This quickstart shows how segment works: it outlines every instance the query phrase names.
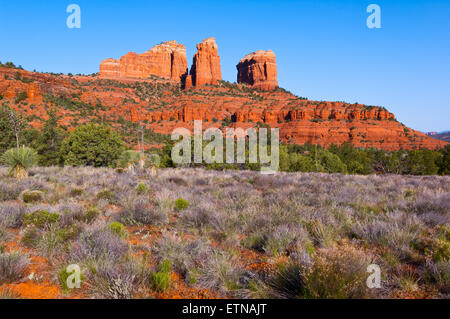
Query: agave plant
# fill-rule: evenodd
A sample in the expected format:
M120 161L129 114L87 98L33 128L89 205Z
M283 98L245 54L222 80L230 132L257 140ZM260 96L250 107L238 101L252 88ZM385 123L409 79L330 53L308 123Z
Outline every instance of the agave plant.
M4 164L10 167L8 175L19 179L28 178L28 169L36 164L38 160L38 156L36 151L30 148L24 146L21 148L14 148L9 150L4 153L1 159Z

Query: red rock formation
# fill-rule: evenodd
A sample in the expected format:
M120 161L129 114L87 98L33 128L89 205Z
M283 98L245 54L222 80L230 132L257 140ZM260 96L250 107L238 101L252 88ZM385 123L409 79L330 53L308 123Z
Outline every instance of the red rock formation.
M154 75L179 81L182 76L187 73L187 63L185 46L174 41L169 41L158 45L146 52L139 55L133 52L128 53L119 60L113 59L107 59L101 62L99 76L109 78L126 77L147 79L150 75Z
M184 87L184 89L188 89L192 87L193 85L192 81L192 77L191 75L187 75L185 78Z
M197 45L197 52L194 56L193 60L193 64L190 73L192 77L193 85L197 86L201 86L210 84L214 85L217 84L217 81L222 79L221 72L220 61L220 57L218 54L218 47L216 43L214 38L207 38Z
M316 143L326 146L348 142L358 147L372 147L389 150L426 148L431 149L442 147L449 143L431 138L422 133L407 128L397 121L392 113L380 107L340 102L313 101L302 99L282 90L252 92L239 85L230 83L216 86L202 87L202 94L179 90L179 83L171 80L151 79L122 78L118 81L104 82L90 76L70 76L44 74L0 67L0 94L3 98L2 103L7 102L20 113L37 118L30 123L34 127L39 128L43 124L41 120L47 117L46 108L51 107L56 109L61 119L59 124L67 126L70 130L79 125L100 118L108 120L113 127L121 127L117 121L120 117L128 121L143 122L146 127L158 133L170 134L176 126L192 129L194 120L203 119L203 128L227 126L249 128L263 123L271 127L280 127L280 137L283 141L300 144L307 143ZM85 116L80 118L79 110L65 107L50 97L52 96L72 100L87 106ZM145 82L149 89L144 95L138 90L136 82ZM26 92L27 99L17 103L17 96ZM189 87L190 77L185 77ZM124 102L125 98L134 102ZM102 107L96 107L100 101Z
M261 50L249 54L241 60L237 66L238 74L237 79L238 83L245 83L262 90L266 90L270 91L278 87L277 76L277 68L275 55L273 51L270 50L266 51Z

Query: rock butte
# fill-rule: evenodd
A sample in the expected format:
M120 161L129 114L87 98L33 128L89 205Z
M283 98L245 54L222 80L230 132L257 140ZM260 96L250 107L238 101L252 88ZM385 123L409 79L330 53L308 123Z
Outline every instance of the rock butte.
M105 59L100 65L100 69L99 76L106 78L137 78L146 79L153 75L178 80L187 73L187 67L186 50L185 46L174 41L167 41L155 46L148 51L142 54L138 54L130 52L123 56L119 60L113 59Z
M262 90L273 90L278 87L277 76L277 68L275 55L273 51L270 50L266 51L261 50L249 54L241 60L237 66L238 73L237 78L237 83L245 83Z
M193 86L213 85L217 84L217 81L222 80L221 71L220 61L220 57L218 54L218 47L216 43L214 38L207 38L197 45L197 52L193 58L193 64L190 73L192 80Z
M397 121L392 113L381 107L339 102L313 101L302 99L278 87L276 79L276 67L275 56L272 51L258 51L243 58L237 66L239 85L221 81L220 59L215 39L209 38L198 44L190 75L187 74L185 47L175 41L165 42L140 55L130 53L117 60L109 59L103 60L99 77L54 75L0 67L0 95L14 108L28 117L32 116L31 125L38 128L43 125L42 119L46 119L46 108L55 107L61 117L60 124L72 129L76 126L94 119L103 118L116 127L125 119L132 122L142 122L147 128L159 133L169 134L177 127L193 128L193 120L204 120L203 128L219 127L223 124L233 127L250 128L262 123L279 128L282 141L299 144L314 143L326 146L348 142L357 147L372 147L389 150L426 148L435 149L449 144L406 127ZM16 98L25 91L27 96L25 103L16 104ZM180 77L183 81L186 90L181 90ZM21 81L25 76L29 81ZM95 107L100 103L102 107Z

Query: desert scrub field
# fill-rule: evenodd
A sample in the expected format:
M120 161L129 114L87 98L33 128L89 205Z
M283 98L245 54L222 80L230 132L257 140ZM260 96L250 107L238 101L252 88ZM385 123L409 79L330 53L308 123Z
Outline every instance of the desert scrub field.
M102 168L54 168L31 168L28 179L18 180L7 177L7 168L0 168L0 298L322 298L447 298L450 293L450 177L381 175L358 176L320 173L281 173L271 176L248 171L218 171L198 169L163 169L153 175L145 171L127 171ZM368 264L378 264L381 270L381 289L369 289L366 284ZM82 272L80 290L67 287L68 265L78 264Z

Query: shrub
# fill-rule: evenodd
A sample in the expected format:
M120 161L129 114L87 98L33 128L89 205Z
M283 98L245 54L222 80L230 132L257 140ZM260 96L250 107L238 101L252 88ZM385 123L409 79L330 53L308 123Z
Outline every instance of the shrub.
M140 198L133 201L124 208L120 210L116 218L119 221L125 224L130 225L138 224L149 225L158 225L166 223L168 219L167 215L158 207L154 207L148 200Z
M100 214L99 210L97 208L93 207L92 207L88 209L84 217L84 221L87 223L92 223Z
M28 177L28 169L36 164L38 160L38 156L35 150L24 146L25 147L19 148L14 148L7 151L3 154L2 158L2 162L10 168L8 174L18 179L23 179Z
M97 195L97 199L102 199L110 201L114 199L114 192L113 192L109 189L102 189Z
M369 296L369 291L366 285L367 273L367 267L370 263L370 257L366 255L362 252L350 247L341 247L339 250L331 249L315 256L313 265L304 272L305 288L305 296L309 298L334 299L364 298Z
M71 195L72 196L77 197L82 195L84 190L81 188L76 187L72 189L70 193Z
M20 295L16 292L13 290L9 288L1 288L0 291L0 300L15 299L20 299Z
M19 188L17 184L12 184L1 182L0 183L0 201L15 200L19 197L19 196L21 192L20 186Z
M87 230L80 234L78 241L72 246L72 256L77 260L108 260L117 261L124 257L128 251L128 245L121 238L114 234L109 229L101 228L96 228L98 229Z
M136 190L139 195L141 195L147 193L148 193L149 190L145 183L141 183L137 186Z
M26 230L21 240L23 245L28 248L33 248L37 247L38 244L41 237L41 232L35 227L31 227Z
M0 254L0 282L13 282L21 279L24 277L26 269L29 264L29 259L17 252L11 252L13 253Z
M111 222L108 227L111 232L116 235L122 238L128 237L127 236L127 231L125 227L122 223L118 222Z
M160 264L158 272L151 273L150 280L153 289L159 292L163 292L167 290L169 288L171 279L171 263L169 260L165 260Z
M177 211L181 211L189 207L190 204L189 201L186 200L182 198L178 198L175 202L175 204Z
M0 206L0 225L7 228L19 228L22 226L24 217L26 212L26 208L24 206L20 205L9 205L7 206Z
M93 167L107 166L111 167L116 165L119 158L125 147L125 144L120 135L110 127L102 125L89 124L77 128L63 141L60 153L65 164L65 165L78 166L95 166Z
M58 222L61 217L58 213L51 213L47 211L43 210L41 210L33 213L27 214L25 215L24 219L24 223L27 225L33 225L39 228L44 228L49 226L54 223Z
M271 288L273 296L277 298L289 299L300 298L304 296L305 292L305 281L303 275L304 268L296 263L291 263L287 264L280 264L276 273L269 279L268 286Z
M28 92L24 91L20 93L19 94L16 98L15 101L16 104L18 104L23 101L27 99L27 93Z
M31 191L27 191L23 192L22 197L24 202L27 203L32 203L42 201L43 197L43 192L35 190Z
M240 288L240 279L242 274L240 269L239 269L235 259L227 253L223 251L214 251L210 259L202 263L198 270L199 274L195 284L207 289L218 289L225 292L236 290Z
M97 267L93 270L91 279L92 283L91 287L95 295L101 298L114 299L130 299L133 295L134 289L134 285L136 281L136 271L133 264L129 263L121 264L113 264L109 262L97 264Z

